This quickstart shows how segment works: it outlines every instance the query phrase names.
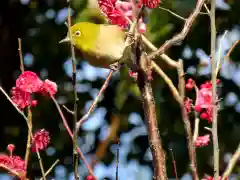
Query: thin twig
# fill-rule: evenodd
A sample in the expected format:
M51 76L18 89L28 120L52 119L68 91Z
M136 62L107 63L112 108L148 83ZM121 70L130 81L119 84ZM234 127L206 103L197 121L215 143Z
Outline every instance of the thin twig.
M203 15L210 15L206 12L201 12L198 14Z
M239 40L235 41L235 42L228 52L224 58L224 59L229 58L230 55L234 49L240 42L240 40Z
M163 60L171 67L178 68L178 63L172 59L167 55L163 53L163 54L160 55L160 56L162 59ZM141 35L142 39L144 44L153 51L157 51L157 47L156 47L143 35Z
M72 140L73 140L73 134L71 130L68 125L67 121L59 105L56 100L52 95L51 98L53 101L60 115L63 122L64 126L66 129L68 133ZM83 154L81 150L78 146L77 144L77 152L79 153L80 157L82 160L84 164L88 170L89 173L97 180L97 178L94 174L92 169L89 165Z
M47 180L46 179L43 163L40 155L38 148L36 148L37 157L39 162L42 175L43 180Z
M194 145L196 141L199 134L199 125L200 119L196 116L196 112L195 115L195 120L194 124L195 122L194 129L193 141Z
M118 141L118 144L116 158L116 180L118 180L118 172L119 158L119 151L120 145L120 141Z
M152 61L152 65L154 70L162 77L167 84L177 102L181 103L181 98L178 91L174 85L172 81L164 72L154 61Z
M18 38L18 49L20 61L20 69L23 74L24 71L23 57L22 52L22 47L21 38Z
M110 70L108 75L106 79L99 92L94 100L94 101L91 105L91 106L85 115L76 123L76 128L78 132L79 130L79 129L82 124L83 123L85 122L94 110L96 107L98 103L101 96L105 90L109 83L109 82L111 79L114 71L112 70Z
M200 120L198 116L198 114L195 110L194 115L195 113L195 121L194 130L193 141L194 145L196 141L198 136L199 136L199 124ZM196 85L195 83L194 87L196 96L198 94L199 90L197 86Z
M206 127L203 128L212 133L212 128Z
M216 33L215 14L216 4L216 0L211 0L210 22L211 26L211 68L212 78L211 76L212 82L212 126L213 146L214 166L214 179L218 179L219 177L219 154L218 135L218 126L217 119L217 115L216 96L217 98L216 91L216 82L217 78L216 73L216 55L215 57L216 49Z
M19 177L21 180L23 178L18 172L13 170L13 169L8 167L3 164L0 163L0 167L6 170L13 175Z
M27 142L25 156L25 166L27 170L29 158L30 156L31 148L32 136L31 138L32 128L32 115L30 107L28 107L28 123L27 121L28 125L28 133Z
M29 129L30 129L27 122L28 122L28 118L26 116L23 112L23 111L20 110L12 100L2 87L0 85L0 91L4 94L8 101L12 104L19 114L23 117L27 124L28 128Z
M168 12L174 16L184 21L186 20L186 19L179 15L168 9L164 8L160 6L158 8Z
M218 57L216 68L216 75L217 77L218 73L222 66L224 59L225 58L221 58L221 54L222 50L223 41L225 37L228 32L227 30L226 30L221 38L219 46Z
M208 15L210 16L210 11L206 4L207 3L204 3L204 7L206 10Z
M175 158L174 160L174 155L172 149L170 149L172 160L174 171L174 175L175 173L176 180L178 180L177 170L176 163Z
M69 109L64 105L61 106L69 113L73 115L74 115L74 111L72 111Z
M78 104L78 100L76 86L76 63L75 52L74 47L72 42L71 21L71 0L67 0L68 6L68 30L70 38L71 53L72 59L72 83L74 99L74 105L73 124L73 160L74 174L75 180L77 180L79 179L78 166L78 159L79 159L77 151L77 140L78 132L76 126L77 120Z
M185 130L187 134L187 138L188 146L189 156L191 163L191 165L190 166L192 171L193 177L194 180L199 180L197 168L196 153L195 147L193 141L192 135L191 124L188 115L184 106L185 90L184 69L183 71L183 61L181 60L179 60L179 67L178 71L179 83L179 92L182 100L180 104L181 108L182 116L183 121Z
M161 55L163 53L172 46L177 43L181 42L186 36L189 32L191 28L193 23L201 11L201 9L203 5L206 0L198 0L196 7L193 12L186 20L183 28L181 32L169 40L168 40L156 51L149 54L148 57L149 59L153 59L157 56Z
M48 175L59 162L59 159L57 159L46 172L45 175L45 177ZM43 178L39 179L42 180L43 180Z
M240 144L239 144L237 149L229 162L227 167L223 174L222 179L222 180L226 180L231 174L231 173L233 170L237 162L240 158Z

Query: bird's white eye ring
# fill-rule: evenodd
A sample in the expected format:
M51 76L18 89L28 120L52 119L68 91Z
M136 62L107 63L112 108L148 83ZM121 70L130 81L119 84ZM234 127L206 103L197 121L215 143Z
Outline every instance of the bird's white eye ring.
M80 36L81 34L81 32L80 31L76 31L75 34L76 36Z

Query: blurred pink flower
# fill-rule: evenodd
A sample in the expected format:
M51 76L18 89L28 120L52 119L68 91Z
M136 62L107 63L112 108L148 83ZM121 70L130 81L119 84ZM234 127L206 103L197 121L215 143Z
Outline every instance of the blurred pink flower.
M129 24L129 21L126 19L132 20L133 13L132 10L133 3L132 2L116 0L98 0L99 7L102 12L107 18L111 24L118 25L122 28L127 28ZM142 33L146 32L146 25L141 18L139 21L138 28L140 33Z
M103 14L107 17L111 24L118 25L123 28L126 28L128 24L128 22L125 18L121 11L120 10L116 8L116 1L110 0L98 0L99 7ZM123 7L119 4L118 5L119 7Z
M26 107L30 106L32 101L31 94L28 92L26 92L17 87L13 87L11 91L11 98L14 103L22 110Z
M193 89L195 85L195 81L193 79L189 78L187 81L187 82L185 86L187 90L189 90Z
M195 146L198 147L207 146L209 144L210 140L210 135L209 134L202 136L198 136L196 142L195 141Z
M157 5L159 5L161 1L159 0L139 0L139 4L137 5L141 6L142 4L149 8L155 8L159 6Z
M12 155L15 148L16 147L12 144L10 144L7 146L8 152L9 150L10 155L0 154L0 167L4 168L9 171L9 173L15 176L16 174L14 173L16 173L23 179L25 178L26 174L26 172L25 161L18 156L14 156Z
M191 111L193 104L191 103L193 103L192 99L188 98L187 97L184 101L184 106L187 113L191 112Z
M49 132L44 129L40 129L42 130L36 132L33 137L32 144L32 151L35 152L37 151L38 148L38 152L40 150L45 150L49 144L50 142Z
M95 180L95 179L92 175L88 175L86 178L86 180Z
M37 92L39 91L42 85L42 80L41 82L40 78L36 75L37 74L31 71L26 71L24 72L20 75L16 81L16 87L22 90L22 91L30 93Z
M200 86L200 90L197 93L197 95L195 103L195 111L199 112L202 119L206 119L210 124L212 121L212 106L213 108L212 101L212 84L208 81ZM218 97L216 97L216 102L218 101ZM216 105L218 105L217 103Z
M36 73L29 71L25 71L20 75L16 81L16 87L13 87L11 91L11 98L14 103L22 110L25 108L30 106L34 107L38 104L37 100L33 100L31 96L33 92L34 93L40 93L46 95L55 95L57 91L57 84L47 79L43 82L36 74Z
M55 95L57 91L57 84L54 82L47 79L43 82L41 89L41 92L45 94L46 94L46 93L51 95Z

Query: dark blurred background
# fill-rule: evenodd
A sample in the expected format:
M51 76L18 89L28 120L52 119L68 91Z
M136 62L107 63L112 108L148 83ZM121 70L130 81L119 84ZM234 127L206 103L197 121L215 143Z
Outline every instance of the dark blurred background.
M71 63L69 46L57 44L65 36L67 29L64 23L67 18L67 8L66 0L3 0L0 6L0 84L9 93L20 73L17 38L22 38L22 44L25 69L36 72L43 79L49 79L58 83L58 92L56 96L59 103L66 105L69 109L73 109L73 96L71 84ZM102 99L94 113L82 127L79 134L79 145L90 163L98 156L98 161L95 162L94 170L99 179L115 179L117 142L120 139L119 153L119 178L130 180L150 180L152 176L152 159L149 147L141 102L138 90L132 79L128 77L122 77L115 75L105 92ZM218 91L222 99L219 114L219 138L221 159L220 172L224 171L226 165L240 141L240 103L239 99L240 75L239 61L240 55L240 46L238 46L224 63L220 73L221 85ZM154 75L153 85L157 108L158 122L164 148L167 154L167 166L169 178L175 178L172 162L171 149L177 165L178 176L191 180L190 173L186 138L181 117L179 107L168 88L158 75ZM50 99L42 97L36 97L40 103L33 111L33 130L44 128L50 132L52 142L46 152L41 153L46 170L57 158L61 161L51 174L51 179L73 179L72 164L72 143L63 125L60 117L53 103ZM187 77L193 77L199 85L210 78L209 54L210 50L210 28L208 15L201 14L194 23L190 32L180 45L173 47L166 53L175 60L183 58ZM235 41L240 39L240 0L217 0L217 54L222 58ZM16 146L15 154L24 157L27 138L27 126L23 119L1 93L0 110L1 125L0 130L0 152L5 153L7 144L12 143ZM79 102L79 117L85 113L103 83L108 71L103 69L95 68L82 61L77 71L77 83ZM183 28L184 21L161 9L157 8L148 12L146 36L157 46L159 46ZM74 22L85 21L99 22L104 23L95 0L72 0L72 12ZM212 142L206 147L197 149L198 165L200 177L206 174L212 175L213 170L212 149ZM188 17L195 6L197 0L163 0L160 6L171 10L183 17ZM35 154L32 154L30 162L31 166L28 173L32 178L41 176L38 162ZM203 128L210 125L206 121L201 120L200 127L200 135L210 133ZM86 169L80 160L79 172L83 180L88 173ZM169 76L177 83L176 71L168 71ZM64 113L71 127L72 116L63 109ZM234 170L235 178L240 171L239 164ZM7 175L1 174L0 179L6 179ZM223 44L219 53L219 44ZM227 36L222 37L227 29ZM201 11L206 12L204 7Z

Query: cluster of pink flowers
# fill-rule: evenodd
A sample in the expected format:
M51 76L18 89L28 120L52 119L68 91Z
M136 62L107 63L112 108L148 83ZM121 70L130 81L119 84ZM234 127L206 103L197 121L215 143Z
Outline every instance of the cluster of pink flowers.
M111 24L118 25L123 28L126 28L129 24L129 23L128 19L132 20L133 16L133 3L131 2L116 0L98 0L99 7L102 12L107 18L110 22ZM142 5L144 5L149 8L155 8L159 5L160 1L161 0L140 0L138 4L138 8L139 7ZM146 30L146 24L144 23L142 19L141 18L139 23L138 28L141 33L144 33Z
M13 153L15 146L13 144L9 144L7 148L8 152L9 150L9 155L3 154L0 155L0 167L9 169L11 174L16 175L13 172L17 173L20 176L24 179L24 178L26 175L26 171L25 162L22 158L18 156L14 156Z
M25 71L20 75L16 81L16 86L12 88L11 93L11 98L14 103L22 110L27 107L31 106L34 107L37 105L37 101L32 99L32 93L40 93L46 96L47 95L55 95L57 91L57 84L47 79L44 81L41 80L36 74L36 73L29 71Z
M194 110L200 114L200 118L203 119L208 120L209 123L213 122L212 121L212 106L213 108L212 101L212 84L208 81L206 82L200 86L200 89L196 91L196 99L194 107ZM192 88L196 87L194 80L190 79L189 78L186 84L186 89L189 90L194 89ZM190 106L190 102L188 98L186 103L185 101L185 104L188 105L184 107L188 110L188 112L190 111L189 106ZM221 83L219 82L221 81L217 80L217 84ZM216 97L216 101L217 103L217 99Z
M25 162L21 157L12 155L14 150L15 150L15 145L13 144L9 144L7 147L7 149L9 153L9 155L3 154L0 155L0 167L3 168L4 168L10 172L8 173L10 173L15 176L16 174L22 178L20 179L25 179L26 173L26 167ZM45 150L50 142L49 134L50 133L43 129L41 130L36 132L33 137L32 142L32 151L35 152L36 152L37 148L39 150Z
M37 105L37 101L32 99L32 93L39 93L45 96L50 96L55 95L57 91L57 87L56 83L51 81L47 79L43 82L34 72L30 71L25 71L20 75L16 81L16 87L13 87L11 91L11 98L14 103L22 110L27 107L31 106L35 106ZM49 134L50 133L43 129L39 131L38 131L33 135L32 144L32 152L36 152L37 148L39 150L45 150L48 145L50 142Z
M194 106L193 104L193 100L189 98L186 98L184 102L184 106L187 113L190 113L194 108L195 112L199 113L199 117L204 120L206 120L210 123L212 123L212 110L213 106L212 104L213 100L212 91L212 86L211 82L208 81L201 85L200 88L197 87L195 82L192 78L188 79L185 86L187 90L190 90L195 89L196 91L196 98ZM210 135L208 134L202 136L198 136L195 142L194 142L196 147L201 147L206 146L209 144L210 140ZM219 82L221 81L217 80L217 84L221 83ZM218 102L218 97L216 97L216 102Z

